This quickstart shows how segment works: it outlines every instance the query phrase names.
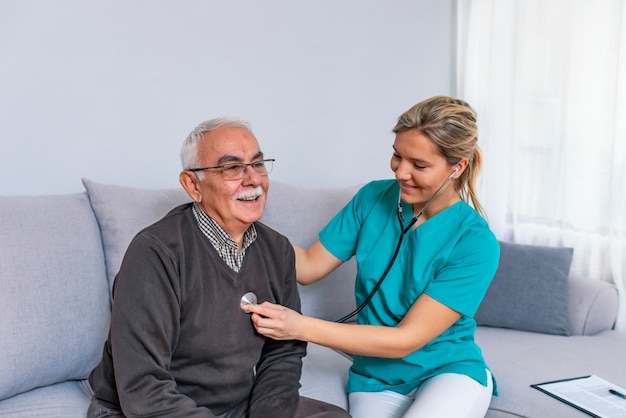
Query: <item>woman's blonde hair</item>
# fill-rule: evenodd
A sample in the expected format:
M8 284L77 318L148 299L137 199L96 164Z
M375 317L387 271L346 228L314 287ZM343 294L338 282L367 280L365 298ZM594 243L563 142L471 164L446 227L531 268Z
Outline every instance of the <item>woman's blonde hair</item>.
M397 123L393 129L394 133L415 129L427 135L437 146L441 153L452 166L467 157L469 163L461 175L454 182L455 189L464 201L470 201L476 211L486 218L486 214L476 195L476 186L477 177L483 163L483 156L477 141L478 130L476 113L469 104L462 100L447 96L436 96L416 104L400 116Z

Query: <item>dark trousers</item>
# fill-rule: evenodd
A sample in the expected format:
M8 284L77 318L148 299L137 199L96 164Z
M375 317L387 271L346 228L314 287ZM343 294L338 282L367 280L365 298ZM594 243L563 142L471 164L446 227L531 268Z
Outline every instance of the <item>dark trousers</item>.
M350 418L348 412L334 405L314 399L301 396L294 418ZM122 411L106 407L99 403L95 397L92 400L87 413L87 418L125 418ZM220 416L222 418L245 418L246 414L245 409L245 405L242 407L237 407L225 414Z

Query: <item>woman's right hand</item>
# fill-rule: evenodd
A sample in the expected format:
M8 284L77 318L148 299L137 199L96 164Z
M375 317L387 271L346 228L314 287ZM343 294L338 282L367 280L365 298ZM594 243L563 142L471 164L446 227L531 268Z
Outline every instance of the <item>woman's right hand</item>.
M304 318L301 314L286 307L268 302L265 302L259 305L245 305L242 309L246 312L252 313L251 319L258 333L275 340L298 340L303 338L299 330L303 327Z

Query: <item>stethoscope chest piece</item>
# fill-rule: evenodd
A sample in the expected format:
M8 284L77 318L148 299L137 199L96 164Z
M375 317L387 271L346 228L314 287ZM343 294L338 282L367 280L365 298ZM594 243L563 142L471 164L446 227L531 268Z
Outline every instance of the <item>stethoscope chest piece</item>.
M249 305L256 305L257 303L257 297L255 293L251 292L247 292L241 297L240 304L241 309L243 310L244 306Z

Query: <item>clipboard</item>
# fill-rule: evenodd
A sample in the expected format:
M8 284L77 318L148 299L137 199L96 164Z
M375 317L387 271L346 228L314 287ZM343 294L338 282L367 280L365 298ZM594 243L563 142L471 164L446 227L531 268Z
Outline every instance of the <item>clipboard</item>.
M626 400L612 394L610 390L616 390L622 393L626 392L623 388L599 377L595 375L588 375L576 377L556 380L529 385L531 387L544 393L590 416L597 418L605 418L622 417L626 416Z
M586 375L588 376L583 376L565 379L556 380L547 382L539 383L530 385L531 387L540 391L558 400L579 410L593 417L598 418L603 418L587 410L581 406L573 402L571 402L546 389L544 389L543 385L550 385L556 383L560 383L567 382L575 380L584 379L591 377L591 375Z

